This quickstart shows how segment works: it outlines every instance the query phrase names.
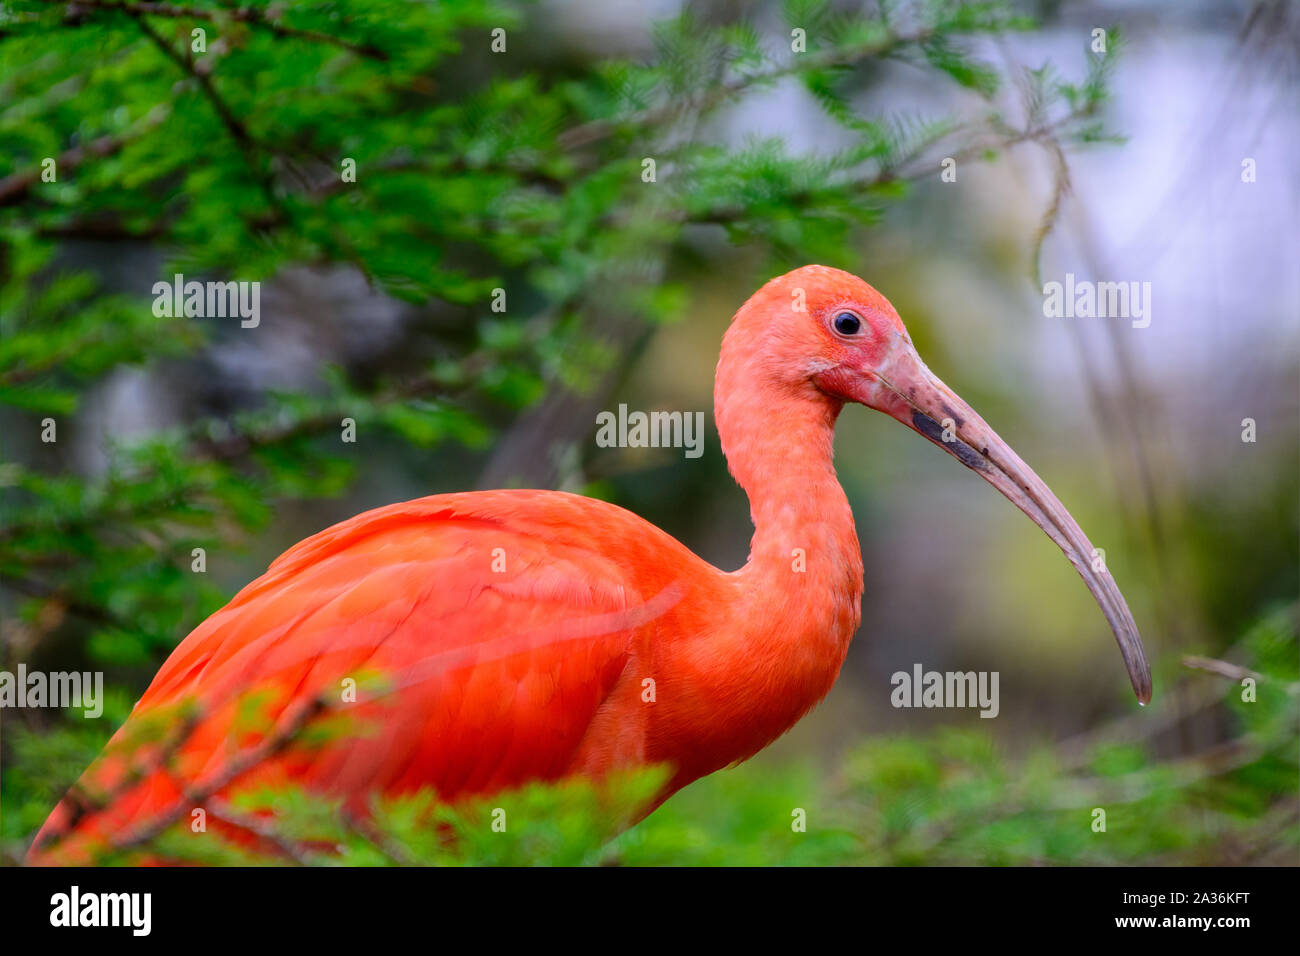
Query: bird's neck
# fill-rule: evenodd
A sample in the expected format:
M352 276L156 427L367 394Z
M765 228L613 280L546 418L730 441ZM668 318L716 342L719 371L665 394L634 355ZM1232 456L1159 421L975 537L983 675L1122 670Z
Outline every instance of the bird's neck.
M755 528L748 563L727 577L732 585L729 596L711 608L716 615L708 640L686 642L679 650L681 671L694 675L700 699L707 701L711 720L703 729L689 722L678 724L679 742L664 753L680 767L674 787L753 754L789 729L829 691L837 678L860 617L862 563L850 508L832 467L833 426L840 407L816 391L757 395L744 368L726 361L720 364L715 406L720 437L732 473L748 494ZM659 714L670 725L669 710ZM673 739L671 725L663 737Z
M723 355L715 401L717 425L730 470L749 498L754 530L748 563L737 573L750 606L767 608L792 641L831 641L842 656L858 623L863 580L861 555L851 510L833 468L833 432L841 405L813 388L769 391L756 401L753 390L738 386L735 377L746 377L744 368L729 367Z

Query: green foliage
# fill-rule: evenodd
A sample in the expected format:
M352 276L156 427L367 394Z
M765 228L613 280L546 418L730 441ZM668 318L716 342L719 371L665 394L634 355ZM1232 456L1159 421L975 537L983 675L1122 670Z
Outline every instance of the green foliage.
M578 865L607 863L609 841L667 778L664 768L652 768L637 773L613 776L599 785L577 780L549 786L536 784L448 807L427 790L406 797L380 799L364 817L347 811L340 802L325 800L295 788L244 790L232 802L206 806L208 816L200 830L186 817L141 848L105 853L98 861L106 865L132 865L149 858L203 865L291 864L354 866L420 865Z
M866 835L862 852L871 862L909 864L1191 864L1294 860L1300 838L1294 807L1300 691L1297 672L1295 607L1260 622L1242 641L1241 650L1259 672L1258 700L1247 704L1237 682L1205 699L1236 726L1228 742L1197 756L1162 760L1155 737L1191 714L1182 709L1193 694L1204 697L1209 677L1186 678L1181 688L1171 688L1136 720L1065 748L1038 747L1019 759L1008 756L985 734L952 731L926 739L894 739L866 745L846 763L847 795L861 809L855 830ZM1105 832L1094 828L1096 810L1105 810Z
M1237 681L1201 675L1187 677L1140 715L1058 747L1040 743L1014 756L983 730L948 728L927 736L896 736L865 740L845 758L833 785L806 768L751 765L713 775L689 787L644 821L632 826L670 774L666 766L613 775L599 784L579 779L501 792L448 806L429 791L375 800L364 814L295 788L235 788L233 798L200 799L208 818L198 829L187 814L143 845L109 850L98 859L103 864L137 864L149 858L201 864L428 865L1103 865L1151 863L1190 865L1289 861L1300 848L1300 824L1294 813L1294 781L1299 768L1296 726L1300 716L1296 607L1287 608L1263 620L1241 639L1238 652L1248 664L1233 666L1257 682L1253 696ZM77 749L69 736L21 734L16 752L46 768L24 785L49 796L51 783L100 745L89 738ZM1226 742L1192 757L1162 758L1157 737L1208 709L1229 725ZM318 746L358 732L357 727L310 723L297 738L303 746ZM165 718L127 748L168 740L179 720ZM264 702L245 700L252 728ZM382 694L382 681L366 685Z

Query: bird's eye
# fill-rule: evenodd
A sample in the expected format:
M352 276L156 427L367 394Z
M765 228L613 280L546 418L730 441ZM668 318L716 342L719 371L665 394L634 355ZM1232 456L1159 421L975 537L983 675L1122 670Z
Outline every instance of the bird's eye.
M851 336L857 334L860 329L861 321L857 315L846 311L836 315L834 319L834 328L840 335Z

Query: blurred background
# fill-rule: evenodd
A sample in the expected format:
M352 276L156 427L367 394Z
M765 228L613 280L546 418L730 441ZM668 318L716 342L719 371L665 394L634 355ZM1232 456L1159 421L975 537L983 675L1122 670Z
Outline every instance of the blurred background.
M819 708L751 764L697 783L616 842L519 860L736 863L1284 863L1298 861L1296 593L1300 575L1300 192L1300 12L1289 2L589 3L317 3L113 11L95 3L0 3L0 463L0 668L104 669L116 701L101 726L44 710L0 713L0 837L12 860L181 637L296 540L362 510L419 495L478 487L559 487L609 499L647 518L723 569L744 564L752 526L712 430L712 374L729 317L768 277L813 260L858 273L894 302L929 367L967 400L1050 485L1099 548L1132 608L1155 666L1155 700L1139 712L1101 612L1053 544L981 480L880 414L852 407L840 417L835 463L854 510L866 568L862 624L837 687ZM262 281L261 323L153 315L151 286L173 276ZM706 412L706 451L596 447L595 413L619 407ZM1000 672L1001 711L892 709L891 673L925 670ZM1151 283L1150 322L1045 316L1043 285L1076 279ZM808 834L789 834L790 806L815 808ZM356 445L337 442L340 416L358 421ZM1090 830L1095 806L1108 807L1108 833ZM209 556L205 575L191 573L193 547ZM1257 700L1242 701L1242 678L1257 681Z

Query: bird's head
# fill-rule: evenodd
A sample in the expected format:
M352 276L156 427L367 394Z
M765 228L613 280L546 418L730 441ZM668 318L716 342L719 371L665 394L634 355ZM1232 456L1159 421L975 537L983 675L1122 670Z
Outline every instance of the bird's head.
M1138 699L1145 704L1151 696L1151 677L1137 627L1118 587L1079 526L1053 493L980 416L924 365L895 309L879 292L857 277L837 269L810 264L767 282L741 309L728 332L722 355L732 372L760 378L771 397L786 396L823 403L836 412L843 403L854 402L882 411L928 439L993 485L1036 523L1061 549L1085 581L1112 628ZM719 388L727 388L720 363ZM743 359L728 364L728 351Z

